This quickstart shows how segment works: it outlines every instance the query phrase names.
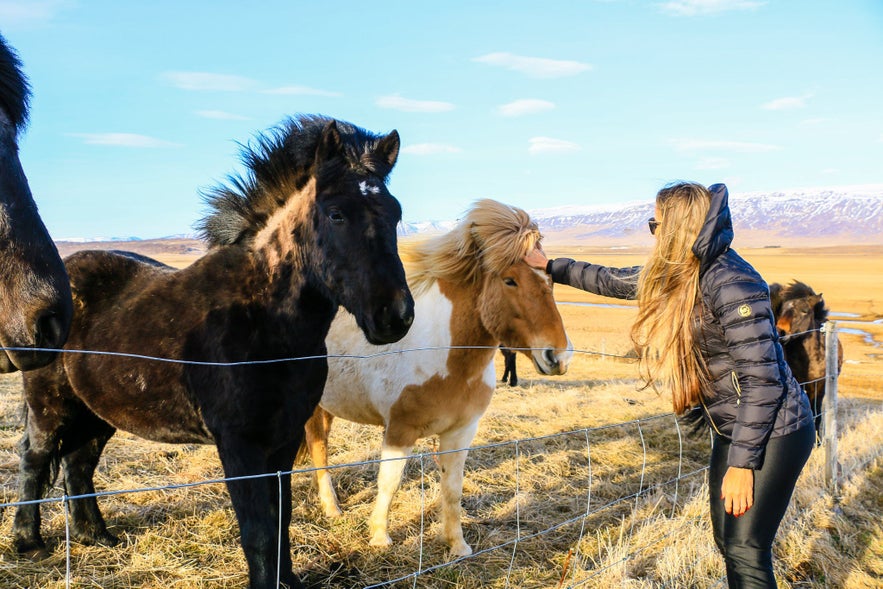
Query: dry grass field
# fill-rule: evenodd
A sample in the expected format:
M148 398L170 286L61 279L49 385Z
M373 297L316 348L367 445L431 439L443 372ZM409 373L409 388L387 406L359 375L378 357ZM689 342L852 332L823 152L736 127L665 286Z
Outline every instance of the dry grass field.
M627 333L634 308L561 286L555 292L577 354L569 372L561 377L540 377L521 359L519 387L500 385L468 457L464 498L464 530L477 555L448 565L444 548L436 541L438 474L431 455L410 461L402 488L393 504L390 531L395 545L383 551L367 544L367 520L373 502L376 463L338 469L334 474L344 516L333 522L323 517L310 473L295 475L292 535L295 566L309 586L319 588L362 588L424 571L428 572L387 585L393 587L461 588L658 587L722 587L723 568L711 542L704 475L709 439L687 437L670 414L667 401L637 387ZM803 250L777 248L739 251L772 283L800 279L822 292L841 328L846 360L839 383L840 459L845 478L838 497L826 492L823 474L824 448L813 451L775 546L780 588L883 588L883 335L883 248ZM70 545L70 587L185 589L245 586L246 576L236 523L224 485L216 483L180 488L159 488L222 478L222 470L212 447L161 445L119 433L109 442L95 479L99 491L146 490L99 498L108 525L124 542L115 548ZM44 505L43 531L52 555L37 563L17 557L10 543L13 508L5 508L0 519L0 587L66 588L67 559L64 512L59 504ZM0 501L16 499L20 396L20 376L0 376ZM360 463L378 458L380 429L340 421L332 432L332 464ZM583 247L548 247L549 254L620 266L640 264L646 252ZM414 453L431 453L434 440L426 439ZM166 261L182 267L192 260L180 257ZM64 494L59 482L51 494Z

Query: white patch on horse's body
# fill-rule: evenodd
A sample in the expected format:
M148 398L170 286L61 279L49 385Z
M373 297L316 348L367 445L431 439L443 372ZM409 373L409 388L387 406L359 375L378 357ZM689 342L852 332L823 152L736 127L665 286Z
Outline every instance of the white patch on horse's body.
M359 187L362 195L375 194L379 194L382 190L377 186L372 184L368 184L367 180L363 180L359 183Z
M337 417L364 424L385 425L389 422L390 410L404 388L409 385L419 385L435 375L447 376L448 347L451 343L450 323L453 305L440 291L435 283L426 292L415 298L415 319L407 335L395 344L379 346L369 344L351 314L341 308L333 322L326 340L329 357L329 372L321 403L322 407ZM485 371L484 380L494 387L495 381L492 363L489 371ZM377 354L381 355L365 359L357 358L333 358L336 355L370 356Z

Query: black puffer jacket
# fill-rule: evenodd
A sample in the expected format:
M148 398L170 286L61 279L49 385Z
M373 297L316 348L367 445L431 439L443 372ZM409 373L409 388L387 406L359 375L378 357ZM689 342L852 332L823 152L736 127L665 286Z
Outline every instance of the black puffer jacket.
M700 262L700 287L702 298L702 320L697 323L697 341L710 373L712 390L705 393L705 419L716 432L732 440L728 461L729 466L760 469L768 438L787 435L814 423L808 400L786 364L775 326L767 285L754 268L730 248L733 232L726 186L718 184L709 187L712 197L709 214L692 250ZM549 261L548 269L555 283L570 285L599 295L630 299L635 298L639 267L611 268L562 258Z

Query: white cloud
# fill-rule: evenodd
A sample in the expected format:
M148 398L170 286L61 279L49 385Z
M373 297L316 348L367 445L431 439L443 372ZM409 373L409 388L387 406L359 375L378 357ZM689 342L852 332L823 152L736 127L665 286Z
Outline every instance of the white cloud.
M409 154L421 156L430 155L445 154L458 153L462 151L460 148L447 144L431 143L421 143L403 147L401 151L404 154Z
M203 118L223 120L249 120L249 117L244 116L219 110L199 110L194 112L198 116Z
M775 151L782 149L782 147L777 145L752 142L724 141L716 140L675 139L670 141L677 151L684 152L711 151L719 151L749 153L757 153Z
M433 113L442 112L446 112L454 109L455 107L452 103L439 101L426 101L409 99L396 95L389 95L377 99L376 103L378 107L407 112L429 112Z
M762 105L762 108L766 110L785 110L805 107L808 99L812 97L811 93L802 96L792 97L784 97L772 100Z
M520 99L500 106L496 109L502 116L511 117L515 117L538 113L554 109L556 104L545 100L535 99Z
M657 4L662 11L679 16L693 16L715 14L731 11L744 10L754 10L766 4L766 1L746 0L674 0Z
M496 52L474 58L473 61L495 66L501 67L520 72L532 77L543 78L554 78L572 76L592 69L592 65L580 62L568 60L558 60L521 56L505 52Z
M534 137L529 140L530 146L528 150L530 154L549 153L560 153L577 151L581 149L579 145L573 142L547 137Z
M27 25L51 21L60 10L71 3L65 0L27 0L23 1L0 1L0 20L5 28L17 25Z
M144 135L128 133L72 133L71 136L82 138L86 144L93 145L145 148L155 148L178 147L181 145L179 144Z
M329 97L338 97L343 95L339 92L317 89L305 86L290 85L266 90L262 92L266 94L287 95L305 95Z
M258 83L254 80L241 76L200 72L191 72L174 71L162 73L162 78L176 87L181 89L195 91L244 91L253 89Z

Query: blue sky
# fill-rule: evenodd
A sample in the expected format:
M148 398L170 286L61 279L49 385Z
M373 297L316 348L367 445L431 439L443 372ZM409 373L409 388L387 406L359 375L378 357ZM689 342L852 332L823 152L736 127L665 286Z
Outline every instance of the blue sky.
M676 179L728 183L733 193L883 182L883 4L878 0L621 0L466 2L165 1L0 0L0 31L20 54L34 91L30 125L20 143L21 158L44 220L54 238L131 236L152 237L189 233L205 210L198 192L237 171L239 145L294 113L319 113L347 120L377 133L398 129L404 148L389 185L402 203L405 221L454 220L476 199L490 197L531 210L564 205L601 205L650 200L661 185Z

